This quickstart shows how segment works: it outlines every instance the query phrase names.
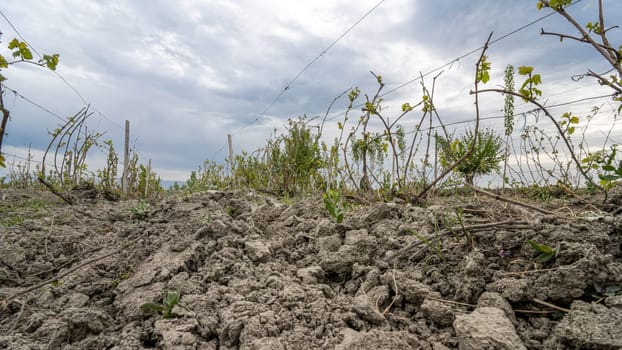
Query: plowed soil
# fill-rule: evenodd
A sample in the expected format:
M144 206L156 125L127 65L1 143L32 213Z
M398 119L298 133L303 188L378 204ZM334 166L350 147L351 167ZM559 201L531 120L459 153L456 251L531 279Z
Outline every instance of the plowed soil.
M288 203L267 195L250 192L207 192L152 201L140 216L135 214L138 201L81 200L79 205L68 206L47 193L0 189L0 349L345 349L468 349L490 343L489 349L622 349L622 215L563 200L545 205L556 215L546 215L481 196L442 198L418 207L404 202L353 203L339 225L328 215L319 197ZM464 327L466 321L490 309L501 309L500 316L517 338L482 340L489 327ZM143 303L160 303L167 292L178 290L181 296L171 318L140 308ZM528 240L560 249L556 258L541 264Z

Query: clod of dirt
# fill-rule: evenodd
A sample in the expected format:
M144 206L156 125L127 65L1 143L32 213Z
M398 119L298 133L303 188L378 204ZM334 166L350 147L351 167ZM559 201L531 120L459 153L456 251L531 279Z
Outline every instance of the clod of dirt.
M606 305L611 308L616 308L622 310L622 295L616 295L618 296L613 296L609 297L604 300L605 304Z
M512 323L507 317L503 310L493 307L481 307L467 315L457 315L454 324L454 328L458 336L459 345L461 350L495 349L504 350L526 350Z
M426 298L421 305L421 309L422 315L425 319L433 322L441 327L447 327L452 325L455 319L456 315L455 308L447 303L438 300L433 298Z
M506 299L511 302L517 302L528 299L531 299L532 292L531 289L531 281L527 279L507 278L502 278L487 285L487 289L488 291L500 293L502 297Z
M366 332L357 332L350 329L345 329L343 333L344 340L333 349L338 350L376 350L380 349L389 350L416 349L422 347L422 343L414 336L406 332L387 332L374 330Z
M494 307L503 310L508 319L515 325L518 323L514 312L509 302L504 298L500 294L491 292L484 292L479 298L477 303L478 307Z
M571 348L612 350L622 348L622 310L615 308L608 308L599 304L592 304L581 301L574 301L571 306L571 310L554 329L553 336L545 345L552 349L561 349L560 343Z

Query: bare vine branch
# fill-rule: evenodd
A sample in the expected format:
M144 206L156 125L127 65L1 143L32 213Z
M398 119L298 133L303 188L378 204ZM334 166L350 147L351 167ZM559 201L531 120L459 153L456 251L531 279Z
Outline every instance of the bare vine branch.
M551 120L556 128L558 133L566 145L571 157L575 163L578 169L587 181L593 182L591 178L583 168L581 161L577 157L571 144L569 140L566 136L560 125L545 107L540 103L534 99L513 91L509 91L504 89L485 89L477 91L471 91L470 94L473 95L477 95L480 93L490 92L494 92L513 95L522 98L535 105L544 112L547 117ZM597 184L593 184L600 188Z
M617 70L618 75L622 77L622 66L619 59L608 50L602 47L599 43L595 41L593 37L563 8L556 8L552 7L549 0L540 0L544 5L552 9L561 15L574 26L584 39L606 59L611 66ZM599 0L599 18L601 26L601 38L607 34L604 31L604 20L602 16L603 10L603 5L602 0ZM603 43L606 47L609 41L604 41Z
M480 65L485 57L485 52L487 51L489 43L492 37L493 33L491 32L483 47L482 51L476 65L476 71L474 84L475 92L475 103L476 113L474 133L473 141L467 151L455 163L448 167L434 180L423 189L413 200L413 202L417 202L425 196L427 192L465 160L474 152L477 142L479 131L479 125L480 119L479 112L478 95L479 75Z
M592 44L587 39L565 34L553 32L548 32L541 28L541 30L540 34L542 35L546 35L555 36L560 38L560 40L567 39L575 40L575 41ZM608 44L604 44L596 43L597 45L613 54L617 56L619 55L617 51L612 47ZM613 26L615 27L610 28L608 29L618 28L618 26ZM604 33L606 31L603 31L603 35Z

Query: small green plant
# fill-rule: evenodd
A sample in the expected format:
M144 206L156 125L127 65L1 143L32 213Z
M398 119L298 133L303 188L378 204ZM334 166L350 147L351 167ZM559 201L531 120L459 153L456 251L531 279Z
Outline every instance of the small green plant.
M181 186L181 190L186 193L194 193L196 192L219 189L218 190L226 189L229 185L230 180L226 175L224 166L213 161L205 160L202 166L200 165L197 170L192 171L189 178L184 185Z
M48 203L35 199L30 199L25 201L10 202L8 201L0 201L0 226L7 227L18 225L29 219L34 219L43 217L48 210Z
M594 292L590 295L597 299L622 295L622 286L618 285L601 285L597 283L593 283Z
M575 131L576 129L576 125L580 123L580 118L577 116L572 115L570 112L565 112L562 116L562 121L558 124L563 128L563 132L568 135L572 135Z
M230 206L226 206L224 209L225 213L229 216L234 218L236 216L236 212L235 208L234 208Z
M334 218L337 223L341 223L343 221L345 209L345 206L340 192L336 190L329 189L324 193L323 198L325 207L329 214Z
M213 221L213 220L210 214L206 214L202 221L203 224L206 225L210 225Z
M150 204L146 201L142 199L138 201L138 202L134 207L130 208L132 219L136 221L140 221L146 219L148 215L148 211L150 207Z
M416 237L421 241L437 256L439 260L444 261L444 257L442 253L442 240L440 240L438 223L435 223L434 236L433 238L427 238L423 235L417 232L418 231L409 230L411 234L412 234Z
M610 152L602 150L594 153L589 153L587 157L582 160L585 169L592 169L597 170L600 184L603 188L608 189L612 188L618 181L622 179L622 160L618 162L616 158L618 145L615 144L610 147Z
M528 242L534 250L540 254L535 258L535 262L540 264L544 264L553 260L557 257L560 251L560 246L559 244L554 248L544 244L539 244L532 240L528 240Z
M111 281L111 285L115 286L119 285L122 281L128 278L129 278L129 273L118 273L116 278Z
M164 191L161 185L161 181L157 174L151 170L151 167L140 164L138 167L138 171L137 178L138 182L136 186L137 195L147 198L152 194L157 193L161 193Z
M540 74L533 74L534 68L529 66L520 66L518 70L519 75L527 77L519 90L519 94L522 96L524 101L526 102L530 100L536 100L537 98L542 96L542 91L534 86L540 85L542 82Z
M478 135L476 144L473 153L455 168L456 172L464 176L466 182L472 185L474 176L488 174L499 169L499 163L502 158L502 140L493 130L484 130ZM454 163L465 155L473 141L475 136L473 132L469 130L466 134L459 138L437 136L437 143L439 147L439 158L442 166L447 167Z
M163 299L162 304L150 303L145 303L140 306L142 310L149 311L155 311L160 313L164 319L170 319L173 315L172 311L180 299L180 294L179 289L175 291L168 291L166 295Z
M63 283L62 281L55 279L51 281L50 284L51 287L56 288L62 285Z
M100 180L99 186L102 190L112 192L116 191L118 186L117 185L116 180L118 169L118 163L119 159L118 155L115 150L112 140L107 140L103 142L105 148L104 149L107 153L106 166L102 169L97 171L97 176Z
M467 230L465 226L464 213L464 208L458 206L455 210L455 216L447 216L443 217L442 221L445 229L451 231L456 239L463 235L470 244L474 249L474 241L471 233ZM455 232L454 227L459 227L462 234Z

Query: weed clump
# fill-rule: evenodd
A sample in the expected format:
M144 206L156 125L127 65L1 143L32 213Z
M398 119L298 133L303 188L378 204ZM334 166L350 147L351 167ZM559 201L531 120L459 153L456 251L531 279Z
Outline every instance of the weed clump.
M499 170L499 163L502 159L502 147L503 143L500 137L492 130L485 130L480 133L475 140L475 134L469 130L463 136L458 138L437 136L437 142L440 154L439 158L442 166L447 167L456 162L466 154L470 146L475 141L475 147L472 154L454 168L456 172L463 176L468 184L473 184L473 180L476 175L485 175Z

